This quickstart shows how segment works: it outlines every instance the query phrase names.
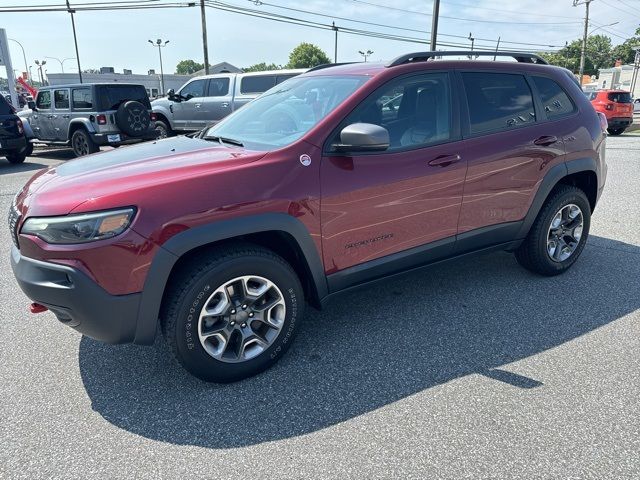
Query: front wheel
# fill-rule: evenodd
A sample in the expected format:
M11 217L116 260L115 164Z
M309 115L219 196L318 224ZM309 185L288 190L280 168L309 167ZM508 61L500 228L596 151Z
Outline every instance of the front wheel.
M578 258L583 250L589 233L591 212L590 204L584 192L576 187L568 185L561 185L555 189L545 203L533 224L528 235L521 245L515 252L516 259L521 265L529 270L542 275L549 276L557 275L569 269Z
M239 247L221 249L198 257L182 267L170 286L164 302L161 321L164 334L171 351L184 368L200 379L213 382L232 382L254 375L270 367L282 357L291 344L304 311L304 294L298 278L289 264L271 251L247 244Z

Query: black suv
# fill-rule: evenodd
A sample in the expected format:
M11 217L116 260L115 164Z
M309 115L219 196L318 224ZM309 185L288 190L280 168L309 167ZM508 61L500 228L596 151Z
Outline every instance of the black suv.
M151 111L151 106L145 89L143 85L106 83L104 84L81 84L50 86L41 88L34 102L29 102L29 111L21 112L21 117L29 122L29 135L33 141L53 145L70 145L77 157L97 152L103 145L118 146L157 138L155 127L155 116Z
M14 107L9 104L3 96L0 96L0 156L5 156L10 163L22 163L25 159L27 155L27 141L25 135L22 121L16 114Z

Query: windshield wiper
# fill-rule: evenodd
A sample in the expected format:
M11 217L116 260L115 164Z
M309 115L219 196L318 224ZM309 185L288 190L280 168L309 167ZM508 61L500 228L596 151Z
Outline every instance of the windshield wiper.
M201 137L205 140L212 141L216 141L220 143L222 145L226 143L232 145L242 147L244 146L243 143L237 140L229 138L217 136L203 136L205 137Z

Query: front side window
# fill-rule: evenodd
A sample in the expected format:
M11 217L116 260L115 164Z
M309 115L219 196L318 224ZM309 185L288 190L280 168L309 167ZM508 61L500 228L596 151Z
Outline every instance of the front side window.
M63 90L54 90L54 104L56 109L69 109L69 91L65 89Z
M217 97L228 96L229 90L230 78L214 78L209 81L208 96L211 97Z
M283 147L292 143L301 137L336 108L369 79L367 76L310 76L293 78L273 88L233 113L219 123L204 131L201 137L215 141L233 140L237 144L243 144L247 149L260 150L270 150Z
M549 119L553 119L567 115L574 111L574 105L564 90L554 81L545 77L532 77L538 91L542 105Z
M408 77L391 82L369 97L342 122L338 130L353 123L368 123L384 127L389 133L390 145L386 152L403 149L418 148L451 140L451 107L449 81L447 73L431 73ZM340 144L339 131L331 143Z
M536 120L532 94L524 76L516 74L490 73L484 72L463 72L462 76L466 94L469 113L470 131L472 135L492 133L510 130L524 126L532 125Z
M184 86L180 92L180 96L187 98L197 98L205 96L205 88L207 80L195 80Z
M90 88L78 88L72 90L72 101L74 109L91 109L93 106L93 102L92 93Z
M259 75L257 76L252 76L242 77L240 85L240 90L242 94L251 94L262 93L268 90L273 87L276 83L276 75Z
M38 93L38 95L36 105L38 109L42 109L46 110L51 108L51 91L42 91Z

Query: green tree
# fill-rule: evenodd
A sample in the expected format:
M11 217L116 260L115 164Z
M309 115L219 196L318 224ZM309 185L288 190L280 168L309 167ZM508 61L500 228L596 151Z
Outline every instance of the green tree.
M183 60L178 63L176 67L176 74L185 75L189 75L203 69L204 65L196 62L190 59L186 59L188 60Z
M635 36L628 39L621 44L613 48L612 53L614 60L620 59L622 62L622 64L630 64L634 62L635 56L635 47L640 46L640 27L635 32Z
M310 68L322 64L331 63L330 59L324 51L317 46L312 44L303 42L292 50L289 56L289 61L286 67L289 68Z
M600 68L608 68L612 66L614 62L611 39L604 35L593 35L588 38L585 59L584 74L589 75L597 75ZM540 55L551 64L567 68L576 73L579 71L579 67L582 48L582 40L578 39L571 42L557 52L551 53L541 51Z
M272 63L268 64L264 62L262 62L243 68L244 73L245 72L253 72L273 70L278 70L284 68L280 65L276 65L278 64Z

